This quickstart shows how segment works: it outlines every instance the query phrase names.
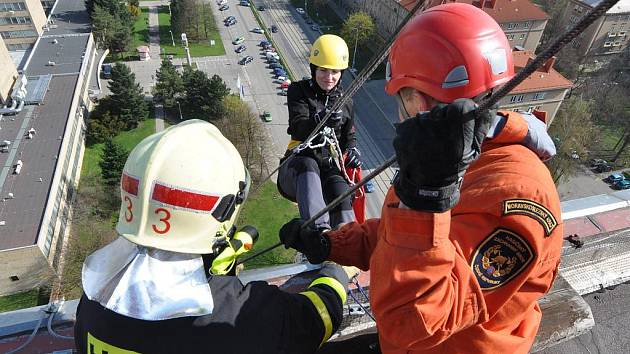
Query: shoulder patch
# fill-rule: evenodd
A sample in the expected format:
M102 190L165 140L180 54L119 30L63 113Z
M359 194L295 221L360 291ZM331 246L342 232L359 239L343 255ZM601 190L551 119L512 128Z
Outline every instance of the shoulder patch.
M473 255L471 263L471 267L476 278L482 290L490 290L495 289L505 284L520 273L530 264L534 257L534 254L530 246L525 239L513 232L505 229L497 229L478 246Z
M525 199L509 199L511 200L504 200L503 215L516 214L526 215L531 217L540 223L543 227L546 236L549 236L553 230L557 227L558 223L553 214L544 206L536 202Z

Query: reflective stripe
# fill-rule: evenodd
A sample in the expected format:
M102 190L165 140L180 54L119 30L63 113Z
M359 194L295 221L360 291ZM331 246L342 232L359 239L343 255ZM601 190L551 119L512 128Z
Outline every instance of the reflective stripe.
M322 340L320 346L328 340L332 334L332 321L328 311L325 305L319 296L319 295L312 291L301 292L300 294L304 295L312 302L320 316L322 320L324 327L325 332Z
M287 150L291 150L292 149L301 143L302 143L302 141L296 140L290 140L289 144L288 142Z
M98 339L88 332L87 335L87 345L86 352L90 354L102 354L106 353L111 354L140 354L137 352L123 349L107 343L102 341Z
M314 280L309 286L309 288L315 285L319 284L323 284L328 286L334 289L341 299L342 307L345 303L347 298L347 294L346 290L342 284L337 280L333 278L329 277L321 277Z

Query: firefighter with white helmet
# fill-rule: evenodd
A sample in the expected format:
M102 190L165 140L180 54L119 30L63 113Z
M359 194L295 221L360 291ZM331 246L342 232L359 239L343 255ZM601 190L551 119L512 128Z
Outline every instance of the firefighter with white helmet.
M537 301L550 289L558 270L563 233L559 197L549 172L542 162L556 152L544 124L532 116L514 112L476 111L476 102L489 96L494 88L509 81L514 75L510 45L501 28L488 14L473 5L450 3L433 7L410 20L393 43L389 58L387 93L398 99L401 122L397 124L394 142L399 171L385 199L380 219L371 219L362 224L351 223L326 233L310 228L301 228L303 221L295 220L283 226L279 236L285 245L294 247L315 261L329 260L370 270L370 301L377 322L381 351L388 354L411 353L529 353L540 323L541 312Z
M309 59L312 78L292 83L288 88L287 99L289 115L289 125L286 132L291 136L283 162L291 153L296 154L280 168L278 176L278 188L281 194L291 200L297 202L301 217L307 219L319 212L328 203L349 189L349 183L355 182L346 172L346 168L357 169L361 164L359 151L356 146L353 110L351 100L331 115L314 139L309 142L305 141L344 93L340 82L344 71L348 68L349 52L345 41L336 35L326 34L319 37L312 46ZM328 229L355 220L355 216L352 206L352 199L349 197L328 213L323 215L315 221L316 227Z
M116 229L121 237L87 257L83 266L82 283L84 292L77 310L75 333L76 348L82 353L190 353L214 351L225 353L313 353L340 325L348 277L342 268L333 264L326 264L306 291L299 294L286 293L264 282L252 282L244 286L235 275L236 257L250 249L258 235L251 225L237 230L235 222L248 193L251 181L238 151L212 124L198 120L189 120L143 139L131 152L124 167L121 180L121 206Z

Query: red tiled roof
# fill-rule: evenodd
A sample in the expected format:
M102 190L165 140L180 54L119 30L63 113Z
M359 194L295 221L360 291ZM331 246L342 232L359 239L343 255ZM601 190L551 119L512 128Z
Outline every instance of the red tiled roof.
M529 0L484 0L483 10L495 19L499 23L514 22L530 20L545 20L550 18L545 12ZM478 0L426 0L430 2L430 6L434 6L443 3L455 2L471 4L481 8L482 1ZM399 0L398 2L409 11L412 9L419 0Z
M532 74L510 92L513 93L520 93L544 91L555 89L567 89L571 87L573 83L557 71L552 66L548 71L544 70L544 66L540 68ZM514 51L513 54L515 70L517 72L525 66L530 59L534 59L535 57L530 51Z

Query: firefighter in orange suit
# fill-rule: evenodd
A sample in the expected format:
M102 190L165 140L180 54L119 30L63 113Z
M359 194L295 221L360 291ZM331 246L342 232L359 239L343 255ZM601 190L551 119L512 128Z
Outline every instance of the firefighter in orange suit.
M376 318L382 353L529 353L541 320L541 311L537 301L550 289L558 271L563 231L559 198L552 179L542 161L555 154L555 148L542 123L529 114L487 111L474 115L475 103L490 94L493 88L508 81L514 75L509 43L501 29L492 18L472 5L453 3L434 7L412 19L393 44L389 59L387 92L398 99L402 122L397 124L394 145L400 169L385 199L380 219L370 219L363 224L351 223L329 233L307 228L300 230L302 221L296 219L282 227L280 237L284 244L302 251L314 263L325 259L370 270L370 302Z

